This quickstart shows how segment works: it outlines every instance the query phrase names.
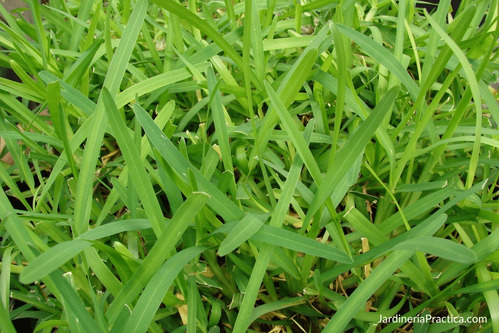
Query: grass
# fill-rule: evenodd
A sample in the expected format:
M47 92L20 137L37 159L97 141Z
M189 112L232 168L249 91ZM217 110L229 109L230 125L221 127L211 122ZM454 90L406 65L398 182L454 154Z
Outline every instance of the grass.
M3 72L0 82L0 182L1 254L0 289L0 330L4 332L208 332L499 332L498 283L498 121L498 1L467 0L452 10L449 0L427 10L415 1L225 1L117 0L107 1L27 1L34 23L0 7L0 66ZM434 316L487 317L485 323L379 323L380 317Z

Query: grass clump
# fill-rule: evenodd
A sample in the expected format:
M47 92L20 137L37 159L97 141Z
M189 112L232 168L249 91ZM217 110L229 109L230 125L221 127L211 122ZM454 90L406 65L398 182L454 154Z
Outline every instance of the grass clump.
M498 85L498 1L464 1L452 11L450 1L442 1L429 12L414 1L258 1L232 2L151 0L91 1L28 1L33 23L0 7L0 65L6 73L0 80L1 183L0 200L1 235L0 322L2 331L79 332L395 332L498 332ZM486 317L483 323L379 322L382 317Z

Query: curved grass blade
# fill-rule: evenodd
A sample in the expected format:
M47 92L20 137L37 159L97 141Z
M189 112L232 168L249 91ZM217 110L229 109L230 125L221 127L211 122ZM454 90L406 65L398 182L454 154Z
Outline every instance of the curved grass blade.
M474 264L477 260L476 255L474 251L462 245L460 245L450 240L434 237L418 237L416 238L410 239L403 242L394 247L394 250L411 250L419 252L424 252L430 254L452 261L468 264Z
M480 189L483 184L475 184L472 188L465 191L456 191L455 197L450 200L441 208L409 231L402 234L397 237L385 242L381 245L365 253L354 258L354 264L344 264L338 265L331 270L323 273L322 278L324 281L334 279L339 275L353 267L357 267L378 257L389 251L399 243L406 240L417 237L430 237L445 223L448 217L445 213L459 202L465 199Z
M206 22L204 21L194 13L176 2L167 0L149 0L152 2L185 20L204 33L209 37L235 62L238 67L243 68L243 61L241 57L231 45L226 41L222 35ZM259 90L263 90L263 86L252 71L252 81Z
M100 239L114 235L123 232L146 229L151 228L151 224L148 219L129 219L127 220L123 220L106 224L90 230L79 236L75 239L87 240L91 241Z
M128 127L120 114L108 90L104 87L103 94L103 101L105 109L107 112L111 127L113 130L122 154L129 170L130 177L145 210L149 218L155 234L159 237L165 225L165 219L164 217L148 174L145 169L143 163L137 157L140 153L131 136Z
M166 86L188 78L192 77L192 73L186 68L182 68L163 73L143 80L119 93L116 97L115 102L119 109L136 98ZM198 71L205 71L208 66L209 65L206 62L193 65Z
M81 54L72 66L64 76L63 80L72 86L76 86L79 81L92 64L93 59L95 54L100 46L100 40L96 40L87 50Z
M181 176L186 183L190 183L187 177L187 169L191 171L196 179L199 189L207 192L211 196L208 203L211 207L227 221L240 220L245 215L232 200L231 200L214 185L204 177L202 173L193 166L179 151L158 127L142 107L138 104L134 104L133 109L137 117L147 136L153 145L169 165L175 170L177 174Z
M203 208L209 197L206 193L198 192L193 192L180 207L172 219L168 227L164 229L153 247L141 264L113 301L108 309L106 316L111 324L113 324L124 307L136 297L147 284L156 271L161 265L172 253L175 249L176 243L201 209Z
M93 178L97 159L103 139L106 127L108 122L101 95L96 107L94 118L87 121L92 121L92 132L88 133L86 147L80 167L80 176L78 180L75 198L74 231L77 235L84 232L88 229L88 225L92 203L92 192ZM144 0L139 0L134 9L115 53L104 81L103 86L109 90L112 99L118 91L137 39L147 11L148 1Z
M315 180L318 185L321 180L321 172L311 151L308 147L307 143L295 124L291 115L281 101L278 95L266 80L264 84L269 97L271 101L271 105L278 115L286 132L290 135L290 139L293 143L309 171Z
M11 266L12 260L11 254L13 247L7 247L4 251L2 258L2 264L0 272L0 304L7 308L9 307L10 284L11 276Z
M390 110L396 97L398 92L397 88L392 88L384 97L375 108L370 115L356 130L337 154L334 168L329 169L318 189L314 198L308 210L304 223L307 224L325 201L328 199L336 184L344 177L360 154L377 129L379 125Z
M57 244L49 249L33 260L31 260L28 266L20 273L20 282L26 284L32 283L33 281L42 279L60 267L69 260L77 255L87 247L91 246L90 242L83 240L73 240L66 242Z
M495 290L482 291L488 307L490 313L493 324L493 331L496 333L500 332L499 321L500 312L499 309L499 293ZM491 273L488 269L487 264L483 262L477 265L476 270L479 282L486 282L492 280ZM498 279L495 280L498 282Z
M275 263L278 267L286 272L292 277L297 280L300 280L300 273L297 267L293 261L288 255L283 248L273 246L273 249L271 261Z
M0 305L0 328L2 332L9 333L16 333L16 330L10 318L9 313L5 308L3 302Z
M106 201L96 222L96 226L100 226L112 208L115 204L119 197L117 188L114 187L108 196ZM157 115L154 121L159 127L160 129L164 128L169 120L171 115L175 108L175 101L170 101L163 107ZM152 154L152 149L149 143L149 141L146 135L144 135L141 141L140 149L141 153L140 158L142 162L148 155ZM123 185L122 188L128 184L129 175L129 171L126 165L118 178L118 182L119 182ZM175 189L169 189L168 189L175 193ZM169 192L166 197L171 197ZM172 208L175 210L175 204Z
M345 104L352 108L361 119L365 120L369 116L368 107L364 102L349 89L345 90ZM394 160L395 151L393 143L387 131L381 127L377 129L375 133L379 141L386 151L391 163L395 163ZM337 94L339 82L336 78L320 70L314 75L314 80L321 84L326 89Z
M284 248L290 249L299 252L344 263L352 263L352 259L344 252L329 245L318 242L305 236L300 235L294 232L283 229L265 225L254 235L253 239Z
M295 297L293 298L283 299L275 302L271 302L257 307L253 310L250 322L254 321L258 318L268 313L282 309L302 304L306 302L306 297Z
M47 85L47 103L50 111L51 119L57 134L62 141L63 142L64 152L73 174L76 180L78 179L78 170L75 163L71 150L70 143L68 137L66 126L66 118L60 106L60 85L58 80Z
M412 256L414 252L410 251L399 251L393 253L378 266L371 274L371 275L362 282L342 305L332 318L328 324L324 329L323 332L328 333L343 333L345 328L349 322L365 304L369 297L375 293L375 292L393 273L397 269L407 261Z
M431 16L425 12L426 17L433 28L446 43L460 62L464 71L474 98L474 102L476 113L475 140L468 172L466 183L467 189L472 186L478 162L480 145L482 113L481 103L482 99L477 79L472 68L465 55L458 45L444 32L437 22L434 21Z
M228 139L227 124L224 115L224 107L220 93L216 83L216 79L212 67L209 67L207 73L207 80L208 86L211 96L211 101L210 106L212 113L217 137L217 141L219 144L223 162L225 169L232 173L234 169L233 165L229 137ZM234 180L234 174L232 180L230 189L234 189L231 194L235 197L236 187Z
M493 233L482 239L479 243L474 244L470 249L475 252L477 260L476 262L480 262L497 250L499 246L499 233ZM447 268L440 276L437 280L437 285L440 286L446 284L454 279L470 265L457 262L451 262L447 267Z
M373 58L385 67L406 86L414 100L418 98L419 90L418 85L411 78L401 64L390 51L378 44L372 39L346 26L337 23L336 27L344 34L360 46Z
M48 287L62 303L63 300L79 319L85 330L89 332L103 332L87 310L84 304L74 289L62 275L54 271L53 273L43 279ZM27 228L17 215L13 213L14 210L7 197L3 191L0 191L0 215L6 229L9 233L16 245L30 262L35 259L35 255L30 245L43 243L40 239L36 240L32 238L37 236L33 233L28 233Z
M146 332L153 318L165 295L176 277L186 264L197 256L208 247L192 247L179 252L166 261L156 272L144 290L126 324L124 332L128 333L139 332Z
M269 244L264 244L257 258L246 287L245 293L234 327L234 332L238 333L245 332L250 324L254 305L267 268L274 250L274 246ZM280 228L288 210L296 187L298 182L303 163L298 153L292 163L286 182L282 188L282 192L271 218L270 226L276 228ZM313 122L310 122L305 129L304 134L307 143L309 143L313 132Z
M254 235L264 224L264 220L261 214L247 214L244 218L240 220L222 242L219 247L218 254L221 257L226 255L231 252L243 243Z
M60 85L61 89L61 96L80 110L87 118L91 116L94 111L96 104L85 96L78 90L74 88L70 85L56 76L50 73L42 70L39 74L42 80L46 83L54 82L59 80Z
M312 43L308 47L301 56L294 64L292 68L288 72L278 88L277 92L283 105L286 109L291 104L307 78L310 74L312 68L317 60L318 50L310 47L319 43L318 38L322 38L326 37L326 30L324 30L323 34L319 33ZM249 168L253 169L257 164L259 160L253 157L257 156L258 152L264 152L268 141L275 125L279 118L275 113L269 112L266 116L257 134L256 142L249 159Z

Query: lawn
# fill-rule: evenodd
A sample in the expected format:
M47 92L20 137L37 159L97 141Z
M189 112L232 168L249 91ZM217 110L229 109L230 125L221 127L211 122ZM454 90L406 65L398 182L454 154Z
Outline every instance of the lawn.
M494 0L439 1L437 6L418 1L314 0L182 0L26 0L25 6L9 12L0 4L0 190L0 331L5 332L203 332L328 332L499 332L499 185L499 47L499 2Z

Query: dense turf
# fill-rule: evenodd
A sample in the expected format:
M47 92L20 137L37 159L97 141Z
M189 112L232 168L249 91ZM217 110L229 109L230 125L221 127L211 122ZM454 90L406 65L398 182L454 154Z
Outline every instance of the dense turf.
M0 170L1 265L0 282L0 329L4 332L25 331L56 332L394 332L499 332L498 259L498 87L498 0L464 0L453 15L449 0L425 11L413 1L233 1L113 0L107 1L49 0L45 4L29 1L33 24L0 8L4 21L0 22L0 131L2 140ZM377 324L381 316L487 317L487 323L459 325L455 323Z

